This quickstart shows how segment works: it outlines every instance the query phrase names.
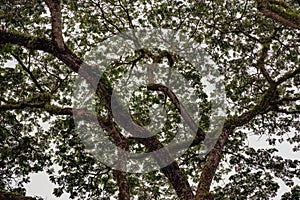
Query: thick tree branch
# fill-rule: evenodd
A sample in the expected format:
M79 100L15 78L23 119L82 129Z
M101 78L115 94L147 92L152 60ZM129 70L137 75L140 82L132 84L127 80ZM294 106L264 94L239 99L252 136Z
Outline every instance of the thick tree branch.
M194 196L190 186L185 176L181 170L176 162L171 160L169 156L168 152L161 152L154 155L157 162L163 165L167 162L171 164L162 168L161 170L171 183L180 199L189 199L193 200ZM83 109L75 109L68 107L64 108L55 105L45 104L45 102L39 102L34 104L27 101L19 104L0 105L0 110L3 111L11 110L28 108L33 109L41 109L51 114L60 115L71 115L75 114L78 119L82 119L85 121L94 121L95 115L89 113ZM97 117L100 124L105 130L109 132L111 136L117 144L116 145L125 147L126 142L126 138L122 137L117 128L112 124L105 124L103 118ZM151 151L156 151L164 147L154 136L150 138L141 138L137 140L143 144ZM122 192L120 189L120 194L125 195L129 188L129 184L125 178L126 177L126 173L121 172L116 174L116 179L117 177L119 187L122 188Z
M163 165L161 170L166 177L167 177L174 188L177 194L180 199L189 199L193 200L195 198L191 188L184 174L180 169L178 165L169 155L168 151L159 151L153 155L155 159L156 159L157 163ZM66 108L60 109L57 107L50 106L46 107L46 111L55 114L65 114L72 115L72 112L76 114L77 118L81 118L86 121L95 117L84 110L72 110L72 108ZM102 128L109 132L114 141L120 147L127 148L124 146L127 142L125 137L124 139L121 134L119 134L118 128L115 127L114 123L110 124L105 124L102 118L98 117L98 121ZM155 137L151 137L147 138L136 138L135 140L145 145L149 150L149 151L154 152L163 148L163 144ZM115 174L117 179L120 190L120 196L121 194L125 197L129 187L127 180L125 178L125 173L121 172ZM151 135L152 134L141 126L139 132L143 130L143 134ZM127 125L126 129L132 130L132 125ZM167 167L165 163L170 163Z
M119 195L118 195L120 200L130 200L130 186L129 182L127 178L127 171L126 173L127 167L127 157L124 152L120 151L118 151L118 168L123 170L113 170L113 173L117 181L117 182L119 189ZM124 142L119 143L118 146L119 148L126 149L128 152L128 139L122 138L122 141Z
M19 110L27 108L44 108L45 104L45 102L39 102L35 103L27 102L19 102L21 103L11 104L6 104L0 105L0 112L2 112L10 110Z
M274 86L272 87L271 87L267 90L265 92L261 97L259 101L256 105L249 109L250 110L246 112L237 117L233 117L228 120L234 128L239 127L240 127L246 124L252 120L253 118L259 114L263 114L269 111L269 109L271 105L274 101L276 101L277 96L276 95L276 87Z
M60 0L45 0L45 2L49 9L51 14L52 35L52 39L59 49L63 51L65 47L64 41L62 33L62 15L60 5Z
M0 191L0 199L5 200L42 200L42 198L29 197L18 195L20 194L13 193L2 191Z
M46 38L40 37L36 37L24 34L22 34L10 31L0 30L0 44L14 44L25 47L29 49L36 50L40 50L44 51L48 53L54 54L54 53L59 50L57 49L52 41Z
M39 93L32 97L33 98L26 99L22 101L17 102L10 100L5 101L5 104L0 104L0 112L4 112L10 110L18 110L28 108L36 109L45 107L45 105L50 103L51 95L47 93Z
M140 142L146 146L150 151L151 152L153 152L158 151L154 155L155 158L158 163L162 164L161 172L166 176L172 185L179 199L184 200L193 200L196 198L195 197L187 179L187 178L184 174L179 167L177 162L172 159L169 155L169 153L165 150L159 152L158 149L162 149L163 147L162 143L154 137L149 137L151 138L142 138L136 139ZM170 163L170 164L164 167L165 162L166 163Z
M72 70L75 72L78 72L80 67L83 63L80 58L75 55L72 51L65 46L64 50L63 51L56 46L54 42L46 38L42 37L36 37L28 35L12 32L1 30L0 31L0 45L3 44L14 44L25 47L26 48L34 50L41 50L45 52L49 53L56 57L64 63ZM85 76L87 76L86 73Z
M300 29L300 26L296 23L291 20L284 18L286 17L280 16L280 15L265 8L260 9L260 11L266 16L286 26L297 29Z
M196 195L196 199L199 200L212 200L214 199L213 194L210 193L210 187L214 176L222 157L222 150L228 140L229 136L233 131L234 129L231 125L231 124L227 122L222 130L222 132L218 139L218 140L209 154L206 162L202 170L199 183L197 188Z
M297 13L292 11L286 4L286 3L282 1L266 0L257 0L258 10L266 16L286 26L296 29L300 29L300 17Z
M117 181L117 182L119 189L119 194L118 196L120 200L130 200L130 192L129 183L127 177L127 173L122 171L114 170L114 175Z
M94 120L92 120L95 116L87 112L86 110L82 109L76 109L69 107L62 107L55 105L50 104L46 101L38 101L38 102L30 100L24 100L26 101L18 102L12 102L8 103L8 101L4 101L7 103L0 105L0 112L3 112L13 110L29 109L34 110L38 109L50 113L48 114L57 115L67 115L71 116L75 113L78 118L79 119L83 119L87 121L89 121L88 120L92 122Z

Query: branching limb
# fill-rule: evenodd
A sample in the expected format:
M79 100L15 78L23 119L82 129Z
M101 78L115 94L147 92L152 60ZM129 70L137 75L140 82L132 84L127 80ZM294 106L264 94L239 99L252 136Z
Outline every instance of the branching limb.
M40 84L38 82L34 75L32 73L29 68L27 68L18 55L17 55L13 53L12 54L13 56L18 62L21 66L24 71L28 73L31 79L39 90L39 91L43 93L44 91Z
M115 116L115 118L123 128L131 133L134 137L130 138L138 142L143 144L150 152L154 152L154 158L157 162L162 168L161 170L171 183L180 199L194 199L194 195L188 182L184 174L180 169L177 163L169 154L169 152L163 149L163 145L154 135L153 137L151 132L145 128L135 123L132 119L128 119L129 114L125 111L115 98L113 103L118 111L118 116ZM140 137L142 136L149 136L147 137Z
M129 27L132 29L134 29L134 27L131 16L130 15L129 10L123 6L122 2L119 0L118 0L119 4L119 5L123 10L126 14L127 19L129 24Z
M289 79L295 77L295 76L300 74L300 67L296 68L294 71L290 71L286 73L279 78L278 79L276 82L276 85L279 85L283 83Z
M65 46L64 51L61 51L54 42L46 38L42 37L36 37L29 35L12 32L1 30L0 31L0 44L15 44L33 50L41 50L43 51L51 54L66 64L69 68L75 72L78 72L80 67L83 63L80 58L75 55L71 50L66 47Z
M235 128L240 127L248 123L253 119L259 114L264 114L270 111L275 108L280 112L288 114L296 114L300 113L300 110L291 110L291 111L280 109L273 105L277 100L276 91L278 85L300 73L300 67L293 71L288 72L278 79L278 81L270 84L269 89L261 96L260 101L246 112L238 116L234 116L226 120L224 127L220 136L217 142L212 150L208 155L208 159L202 171L196 195L197 199L207 199L207 195L210 195L209 190L216 170L221 160L222 150L230 135L234 130ZM294 98L284 98L279 102L288 101L295 101L299 99L298 96ZM267 77L269 75L264 72L266 74L263 76Z
M269 89L265 91L261 98L259 102L247 111L239 116L235 116L231 117L226 120L220 136L219 137L211 152L209 153L207 161L205 164L201 174L200 179L197 190L196 196L197 200L204 200L208 198L211 194L209 193L211 184L216 171L222 157L222 150L228 139L230 135L236 129L234 128L240 127L246 124L259 114L263 114L269 112L269 108L271 104L275 99L276 86L270 85Z

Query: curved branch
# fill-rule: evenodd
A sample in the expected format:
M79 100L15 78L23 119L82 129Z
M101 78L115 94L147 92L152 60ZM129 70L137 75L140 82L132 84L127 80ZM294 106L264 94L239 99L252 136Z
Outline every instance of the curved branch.
M83 61L78 57L69 49L65 46L64 50L58 48L56 44L52 41L46 38L42 37L35 37L30 35L22 34L18 34L18 33L1 30L0 31L0 45L3 44L13 44L25 47L26 48L34 50L41 50L43 51L51 54L66 64L69 68L75 72L78 72L80 67L83 63Z

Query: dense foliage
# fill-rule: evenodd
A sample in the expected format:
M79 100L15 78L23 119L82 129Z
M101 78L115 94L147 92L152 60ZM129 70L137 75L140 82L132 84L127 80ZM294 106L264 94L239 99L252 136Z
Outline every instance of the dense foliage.
M295 152L300 152L300 44L299 35L300 23L299 4L293 1L269 0L254 1L242 0L187 1L179 0L174 1L82 0L77 1L67 0L20 0L6 1L2 0L0 6L0 115L0 190L25 195L24 184L30 181L29 174L33 172L47 171L52 182L58 184L53 193L58 196L66 192L74 199L108 199L112 198L129 199L270 199L275 197L279 187L278 180L281 179L291 190L282 195L282 199L300 199L299 186L295 185L296 178L300 176L300 161L281 157L278 153L277 144L287 141ZM179 158L159 171L137 174L114 170L102 163L86 151L86 147L75 128L73 112L83 113L79 110L72 110L72 93L74 82L79 76L80 67L85 64L85 56L90 54L97 45L108 40L118 34L132 29L161 28L184 32L189 38L203 45L206 52L218 66L219 73L224 77L224 89L226 93L226 118L217 142L207 156L200 156L204 145L202 135L196 135L198 140ZM139 89L138 95L130 97L130 111L135 124L147 126L150 122L153 104L162 105L168 111L167 119L160 133L149 139L133 140L126 136L126 132L116 124L111 112L111 93L113 82L139 64L151 62L160 56L159 63L178 71L197 88L196 93L201 100L199 104L199 126L203 132L207 131L211 105L200 82L201 75L194 73L189 64L160 49L151 49L152 52L138 51L117 62L111 63L111 67L99 81L97 93L97 119L109 138L120 148L126 149L132 142L131 151L143 152L157 150L170 141L178 127L177 123L180 119L180 113L176 111L176 103L155 84ZM267 136L266 147L262 149L256 149L248 145L248 137L253 134ZM59 166L58 172L53 168Z

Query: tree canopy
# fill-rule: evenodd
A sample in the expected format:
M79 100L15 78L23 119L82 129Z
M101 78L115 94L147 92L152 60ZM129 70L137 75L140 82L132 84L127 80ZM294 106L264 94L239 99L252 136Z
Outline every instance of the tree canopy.
M0 14L0 82L0 197L20 199L26 199L24 185L30 181L30 173L45 171L49 174L50 180L57 185L53 192L57 197L68 192L72 199L233 199L270 199L275 197L280 186L277 180L281 180L291 189L280 197L286 199L300 199L299 185L295 184L296 177L300 177L300 161L282 157L278 153L278 145L286 141L294 152L300 152L300 40L299 36L300 22L299 4L294 1L268 0L197 1L181 0L172 1L84 0L75 1L65 0L1 1ZM202 46L203 54L208 55L215 64L225 95L222 127L209 148L209 126L215 122L209 119L213 112L213 103L209 97L223 98L220 93L207 94L201 81L210 76L197 72L194 65L170 49L164 49L160 46L147 48L142 43L136 51L126 52L105 65L101 61L110 57L105 50L98 49L96 57L101 59L95 65L106 67L99 79L93 77L98 73L88 61L87 56L94 56L95 50L102 43L112 44L113 38L120 35L135 38L135 30L148 30L163 29L181 33L187 38ZM184 122L194 135L184 152L173 160L169 150L153 156L154 161L161 164L161 168L143 173L121 170L102 163L101 159L111 159L110 154L98 159L89 150L89 144L84 142L75 117L86 120L93 117L104 134L100 138L108 138L118 149L118 164L126 169L126 159L121 150L135 152L154 152L165 148L175 137L177 131L183 128L178 122ZM144 71L150 81L138 88L132 94L114 99L113 91L118 80L136 81L130 74ZM87 86L94 87L93 111L78 107L74 108L74 86L79 78L83 78ZM249 146L248 139L250 135L267 136L266 147L259 149ZM177 71L194 90L195 102L186 85L178 81L168 82L169 71ZM185 100L198 106L197 111L190 117L185 109L190 110L190 105L181 106L180 102ZM117 103L128 99L129 117L123 117L122 105ZM188 92L181 96L168 88L168 84L179 85L178 89ZM149 137L127 134L133 129ZM90 126L81 129L90 138ZM157 107L165 109L164 119L159 113ZM118 106L119 112L117 119L112 106ZM157 71L165 69L161 76L153 77ZM155 127L152 123L163 121L162 126ZM178 137L177 145L184 143L184 138ZM81 92L85 91L84 84L78 86ZM158 132L149 131L148 128L158 128ZM167 83L155 82L165 79ZM77 98L79 104L85 100ZM201 56L195 59L203 61Z

